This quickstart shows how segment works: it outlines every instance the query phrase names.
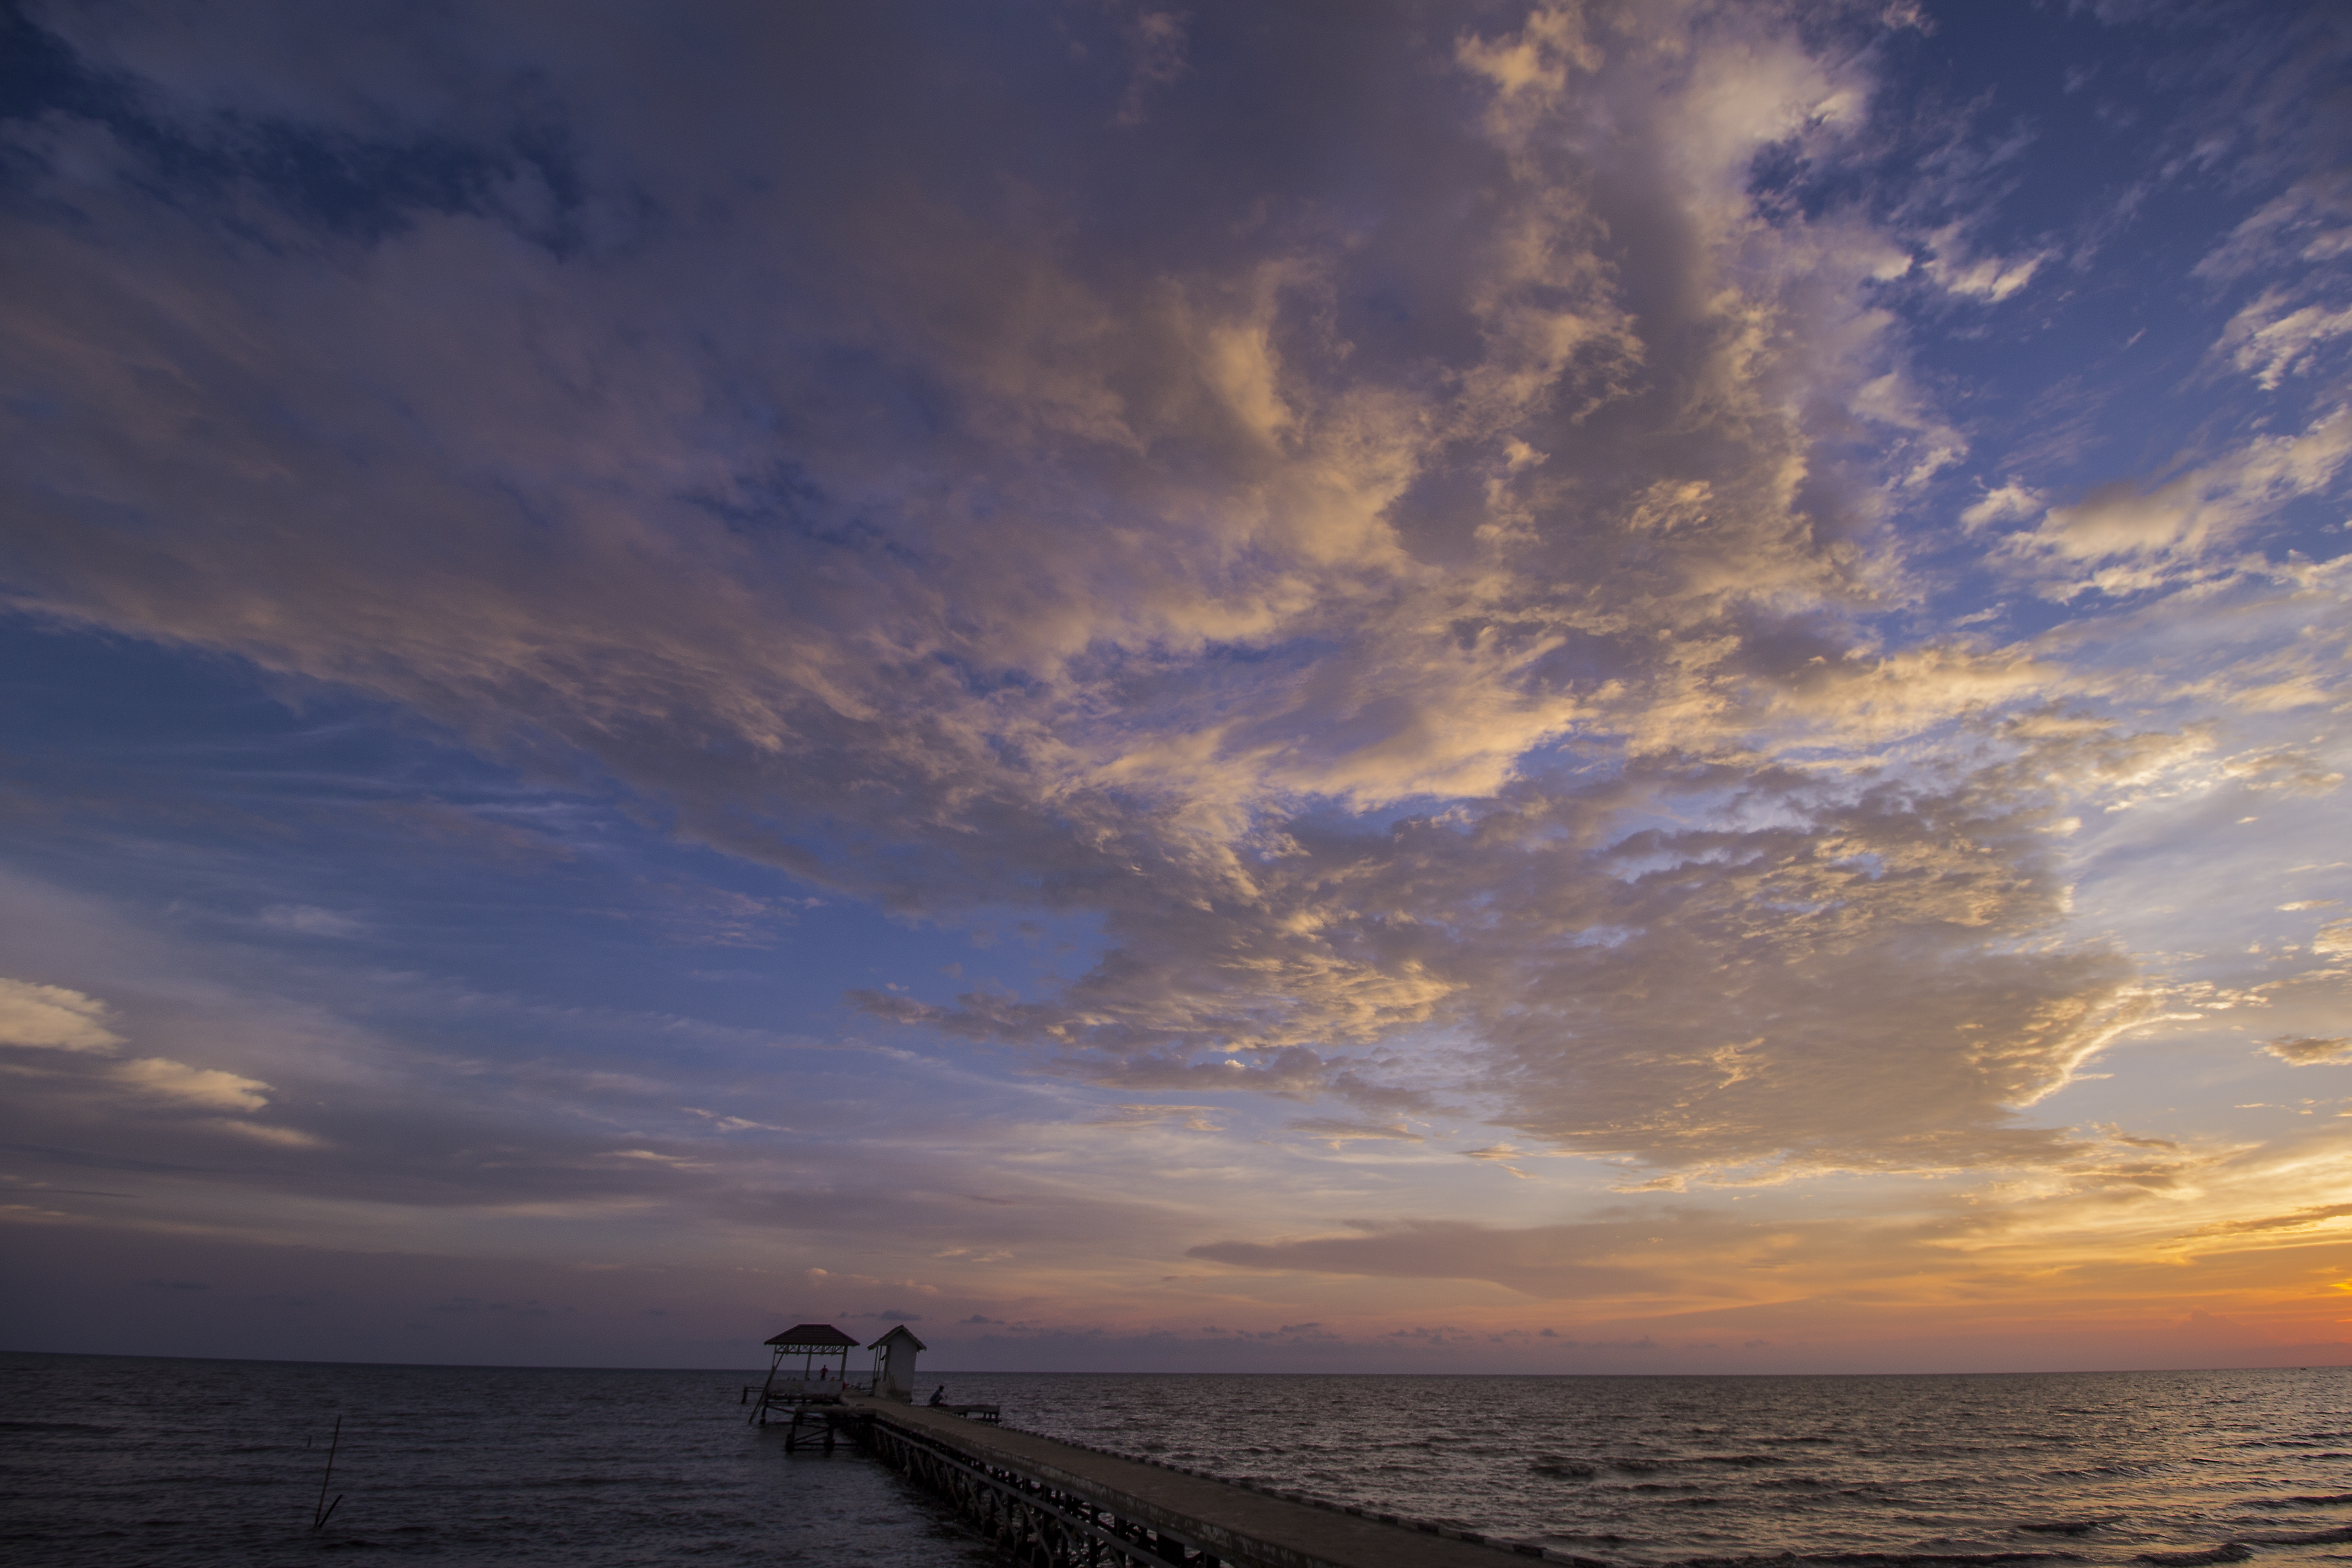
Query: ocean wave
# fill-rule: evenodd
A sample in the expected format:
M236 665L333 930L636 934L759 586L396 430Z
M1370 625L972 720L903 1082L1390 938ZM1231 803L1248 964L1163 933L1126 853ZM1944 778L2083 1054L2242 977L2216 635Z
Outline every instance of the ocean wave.
M123 1429L118 1426L104 1426L87 1423L27 1420L0 1420L0 1431L48 1432L86 1432L101 1435L115 1435Z
M1590 1479L1597 1473L1597 1468L1592 1464L1578 1460L1541 1458L1530 1463L1529 1469L1536 1474L1568 1479Z
M2159 1568L2204 1568L2204 1565L2242 1562L2252 1556L2251 1549L2242 1542L2230 1542L2203 1551L2168 1553L2140 1553L2135 1561L2156 1565Z

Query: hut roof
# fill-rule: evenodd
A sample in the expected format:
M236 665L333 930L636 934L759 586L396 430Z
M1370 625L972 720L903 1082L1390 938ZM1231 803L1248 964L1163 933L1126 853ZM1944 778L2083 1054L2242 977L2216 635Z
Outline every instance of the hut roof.
M828 1350L857 1347L858 1341L829 1324L803 1323L769 1339L763 1343L787 1350Z
M909 1342L917 1352L926 1351L928 1347L904 1325L900 1324L888 1331L866 1348L877 1348L901 1337Z

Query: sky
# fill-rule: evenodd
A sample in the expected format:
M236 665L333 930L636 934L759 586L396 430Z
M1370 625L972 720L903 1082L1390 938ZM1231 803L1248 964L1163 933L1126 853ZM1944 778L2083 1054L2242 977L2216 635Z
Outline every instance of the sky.
M26 0L0 45L0 1348L399 1362L738 1366L788 1323L911 1324L943 1369L1765 1373L2352 1363L2352 11L2320 2L1968 0L859 5Z

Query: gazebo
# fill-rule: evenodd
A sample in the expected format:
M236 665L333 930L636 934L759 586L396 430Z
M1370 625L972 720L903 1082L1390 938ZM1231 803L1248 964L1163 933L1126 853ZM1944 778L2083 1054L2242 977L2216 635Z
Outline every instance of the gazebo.
M767 1378L760 1391L754 1421L764 1426L771 1405L792 1405L796 1418L802 1405L812 1402L837 1403L847 1390L848 1353L861 1347L859 1341L830 1324L801 1323L763 1342L772 1352ZM811 1370L820 1356L840 1358L840 1375L815 1375ZM786 1360L794 1353L803 1356L803 1364L797 1380L784 1375ZM829 1365L820 1370L830 1374Z

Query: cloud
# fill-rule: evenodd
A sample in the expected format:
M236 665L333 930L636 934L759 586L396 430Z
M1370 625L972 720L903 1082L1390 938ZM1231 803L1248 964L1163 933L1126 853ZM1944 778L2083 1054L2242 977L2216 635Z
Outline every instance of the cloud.
M110 1011L103 1002L69 989L0 977L0 1045L111 1055L124 1041L105 1026Z
M1416 1133L1401 1121L1377 1124L1324 1117L1290 1119L1284 1123L1286 1129L1309 1134L1337 1151L1354 1142L1401 1142L1417 1143L1426 1141L1422 1134Z
M1122 129L1140 124L1147 116L1153 95L1180 80L1186 72L1186 25L1191 18L1181 11L1139 9L1126 28L1133 69L1112 124Z
M26 191L0 261L12 466L11 602L45 620L248 661L278 680L360 693L537 776L622 792L686 837L908 916L951 924L1011 903L1091 921L1102 953L1074 979L938 998L853 990L868 1018L1009 1049L1037 1069L1186 1104L1123 1103L1105 1124L1215 1129L1201 1096L1243 1090L1340 1105L1299 1131L1399 1139L1400 1116L1472 1098L1514 1139L1677 1168L1924 1169L2063 1162L2074 1144L2021 1115L2150 1008L2122 949L2070 930L2070 872L2051 835L2069 798L2175 746L2105 710L2065 731L2002 726L2063 681L2044 652L1886 629L1925 594L1893 525L1964 446L1886 304L1916 249L1937 289L1996 304L2029 288L2045 251L1980 244L1970 223L1849 201L1762 205L1761 159L1863 179L1874 66L1773 8L1539 7L1431 37L1370 28L1341 71L1318 28L1267 22L1251 67L1284 91L1221 91L1172 12L1059 18L1091 46L1018 26L929 33L854 9L822 20L823 50L759 7L713 13L711 48L688 71L651 23L561 29L502 12L446 35L392 5L329 29L294 5L233 30L133 8L47 24L132 92L57 109L14 146ZM2334 483L2352 435L2342 414L2055 508L2045 482L2013 477L1961 512L1970 529L2013 523L2005 558L2063 597L2170 584L2242 543L2279 505ZM591 1188L575 1166L697 1168L615 1123L528 1180ZM151 1090L252 1110L268 1084L151 1059ZM741 893L696 907L699 940L755 943L773 910ZM326 193L287 177L280 144L377 174ZM352 917L284 902L259 919L297 934L354 935ZM602 1107L625 1090L550 1068L533 1085ZM906 50L951 55L970 91L940 92ZM1334 195L1339 166L1381 169L1378 184ZM838 143L845 114L887 132ZM1204 162L1202 137L1253 152Z
M1221 1131L1221 1126L1208 1119L1215 1112L1213 1107L1193 1105L1127 1104L1115 1107L1110 1115L1094 1119L1091 1125L1129 1128L1171 1126L1194 1131L1212 1132Z
M1958 226L1948 226L1927 236L1930 253L1921 266L1927 276L1948 292L1997 304L2022 289L2054 253L2040 251L2010 258L1971 255Z
M2352 1037L2292 1037L2263 1042L2263 1049L2295 1066L2307 1066L2352 1060Z
M334 563L342 545L279 521L276 562L222 560L184 591L104 609L71 559L37 547L56 607L142 622L152 634L246 647L254 639L214 616L252 594L275 601L340 585L254 650L269 663L370 686L468 723L543 725L641 773L646 759L618 737L672 702L665 665L712 678L689 727L748 742L747 763L835 754L851 776L958 778L952 820L989 807L1016 821L1065 791L1104 809L1140 774L1214 809L1265 785L1365 799L1492 787L1528 746L1561 732L1583 704L1540 671L1577 639L1633 651L1644 636L1570 608L1515 608L1585 545L1512 520L1548 515L1597 482L1660 571L1633 602L1703 621L1728 582L1834 584L1838 573L1803 549L1778 476L1802 441L1763 389L1714 378L1743 348L1743 312L1791 279L1709 254L1664 258L1759 296L1701 310L1697 355L1679 363L1636 340L1680 332L1664 298L1639 329L1591 244L1611 213L1645 199L1527 155L1507 215L1456 259L1407 251L1409 226L1381 227L1370 256L1305 237L1278 259L1225 255L1119 295L1089 275L1100 258L987 236L967 332L894 344L894 326L955 279L895 260L866 274L875 341L840 345L850 355L919 356L957 408L950 445L985 443L992 488L1027 498L1028 525L997 521L982 552L948 517L975 498L871 488L866 442L775 465L739 429L693 458L684 430L635 426L636 409L530 383L538 350L508 335L414 333L408 314L437 279L485 265L590 337L604 292L633 287L626 261L556 273L466 212L407 211L328 358L271 366L271 378L323 379L357 358L410 406L436 406L493 363L522 395L416 474L405 510L466 517L473 563L424 602L388 577L359 617L427 617L389 646L363 641L327 600L362 584ZM519 479L587 553L622 545L554 466L542 432L578 421L583 454L625 421L631 436L603 449L672 450L633 477L665 563L642 586L701 607L667 624L699 629L663 654L625 616L583 643L577 628L596 576L577 555L523 596L488 592L478 568L520 541L466 483L508 435L541 458ZM1834 89L1785 39L1769 56L1776 96L1715 96L1704 127L1644 109L1641 134L1696 139L1677 150L1677 196L1714 199L1739 177L1739 156ZM1437 266L1427 287L1469 310L1441 398L1414 390L1423 345L1381 342L1368 320L1344 343L1316 326L1346 266ZM155 216L83 190L93 216L131 226L125 243L166 249L206 301L195 335L300 332L285 296L248 292L244 264ZM1651 385L1734 440L1717 454L1681 437L1617 465L1562 416L1625 395L1636 363ZM1203 731L1191 704L1157 712L1133 702L1214 642L1261 652L1246 709ZM1056 490L1070 467L1102 469L1121 510L1160 521L1143 533L1078 527ZM900 565L918 557L1003 608L977 623L943 623ZM828 603L780 644L758 605L814 569L828 575ZM732 817L740 779L673 778L696 817ZM1206 460L1158 473L1120 471L1135 444L1197 443ZM245 514L241 458L213 469L197 509ZM793 816L871 811L807 786L832 768L798 766ZM888 255L941 216L918 205L874 216ZM644 388L691 385L725 367L670 362L641 366ZM902 835L941 808L919 788L872 826ZM331 487L353 480L316 450L279 454ZM824 423L812 386L777 384L770 394ZM1337 633L1344 644L1269 682L1284 658ZM1425 569L1465 547L1495 557L1450 574ZM1557 100L1524 108L1591 128L1587 112ZM1754 38L1722 39L1723 59L1754 63ZM1119 710L1128 717L1090 735L1073 718ZM97 365L49 353L50 366L77 380ZM1492 154L1472 135L1449 153L1475 164ZM101 403L138 393L93 382L81 394ZM800 331L780 318L747 324L755 336ZM376 423L348 403L330 416ZM1822 259L1787 257L1793 278ZM683 262L667 244L646 265ZM88 305L118 287L97 276Z
M2203 1228L2200 1235L2237 1235L2314 1228L2352 1216L2352 1204L2331 1204L2303 1208L2285 1213L2217 1223Z
M1553 1299L1628 1293L1656 1282L1646 1270L1615 1262L1622 1236L1614 1227L1563 1226L1509 1231L1454 1222L1428 1221L1361 1227L1354 1234L1270 1243L1219 1242L1192 1247L1188 1256L1240 1268L1417 1279L1485 1279L1528 1295Z
M2288 310L2290 300L2284 290L2272 289L2247 305L2233 317L2216 347L2229 353L2234 367L2252 375L2264 390L2276 390L2285 378L2311 368L2323 343L2352 332L2352 305L2335 310L2313 303Z
M327 1141L298 1129L257 1122L223 1119L208 1122L209 1126L238 1137L285 1148L315 1149L327 1147ZM257 1105L235 1107L235 1109L259 1109Z
M166 1058L140 1058L121 1063L110 1069L110 1078L142 1093L194 1107L237 1111L254 1111L267 1107L268 1084L224 1070L197 1068Z
M2295 180L2242 220L2195 268L2197 277L2228 282L2294 262L2326 263L2352 251L2352 178L2338 168Z
M703 1119L717 1131L723 1132L733 1132L753 1131L789 1131L789 1128L778 1124L758 1121L736 1116L725 1115L693 1107L680 1107L686 1113Z
M262 924L274 930L299 934L340 938L354 937L365 931L363 923L349 916L316 907L297 905L273 905L261 910L257 917Z
M2029 519L2047 510L2047 499L2039 492L2013 479L1990 490L1960 512L1960 521L1970 530L1980 529L1991 523Z
M2011 1110L2060 1087L2077 1062L2148 1010L2118 955L2036 942L2063 914L2063 890L2040 809L2004 797L2006 773L1948 793L1828 776L1660 763L1580 790L1523 786L1496 800L1367 829L1286 824L1283 852L1253 867L1254 897L1216 910L1116 911L1106 960L1050 1003L968 994L950 1007L867 996L870 1011L969 1036L1045 1048L1069 1070L1104 1081L1328 1092L1387 1108L1356 1055L1413 1027L1459 1032L1492 1045L1484 1080L1503 1125L1575 1147L1671 1163L1732 1163L1776 1155L1906 1167L2054 1157L2063 1141L2007 1129ZM2096 728L2028 743L2043 771L2106 742Z
M2321 415L2298 434L2257 437L2236 451L2149 488L2124 480L2099 489L2077 503L2050 509L2036 528L2010 535L2004 545L2014 555L2059 573L2043 591L2065 598L2088 591L2125 595L2173 580L2232 545L2290 500L2326 491L2352 454L2352 411L2338 406Z

